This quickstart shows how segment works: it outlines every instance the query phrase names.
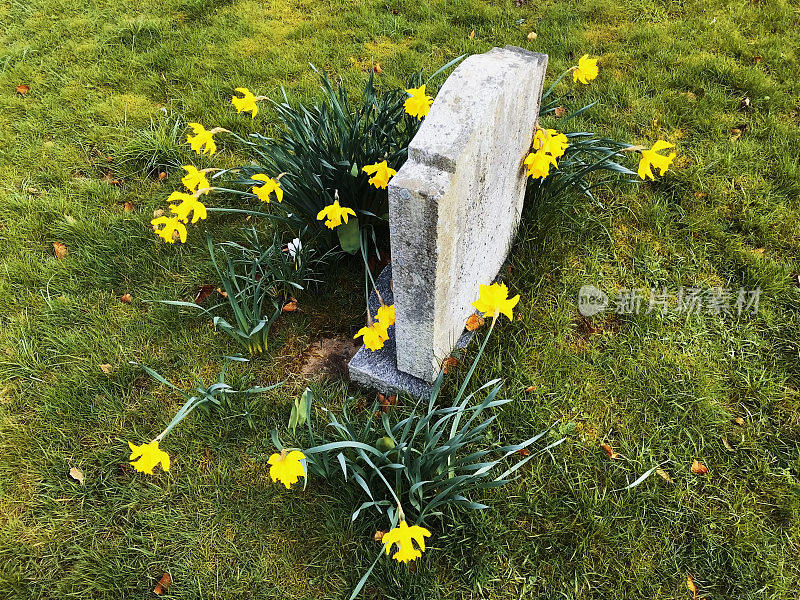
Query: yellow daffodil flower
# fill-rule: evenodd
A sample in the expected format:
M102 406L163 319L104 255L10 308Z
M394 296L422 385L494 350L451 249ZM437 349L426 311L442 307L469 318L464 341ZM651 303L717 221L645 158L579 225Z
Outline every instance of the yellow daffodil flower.
M596 58L590 59L588 54L585 54L579 59L577 67L574 67L573 75L574 83L579 81L583 84L587 84L598 76L599 71Z
M509 299L507 286L503 284L494 283L490 285L479 285L479 299L471 304L477 310L484 313L484 317L490 317L497 318L499 314L503 314L509 318L509 320L513 320L513 309L520 299L519 295Z
M205 190L200 193L202 194L209 194L211 186L205 174L205 171L198 170L194 165L187 165L182 167L187 173L181 180L188 191L195 192L199 190Z
M666 156L657 153L665 149L674 147L674 145L663 140L657 140L649 150L642 150L640 162L638 168L638 175L643 180L649 177L653 180L655 179L652 169L654 165L660 171L660 175L664 175L675 158L677 153L673 152Z
M427 115L433 102L433 98L425 94L425 85L420 86L422 87L407 89L405 91L410 97L405 100L404 106L405 110L410 116L418 118L420 120Z
M199 154L206 154L213 155L216 151L217 148L213 138L214 132L207 130L200 123L188 123L194 132L195 136L187 135L187 141L193 150Z
M250 177L252 180L265 182L260 186L254 186L252 189L253 193L263 202L270 203L270 194L274 192L277 201L282 202L284 193L278 180L273 179L265 174L256 174Z
M325 224L329 229L333 229L343 223L347 223L350 215L354 216L357 214L350 208L340 206L338 200L334 200L334 203L323 208L317 215L317 220L321 220L326 219Z
M397 171L388 166L387 161L382 161L382 162L364 166L362 170L368 174L374 175L369 179L368 183L379 189L386 189L389 181L397 172Z
M534 153L531 153L525 158L524 163L528 169L526 175L535 178L546 178L549 174L550 165L557 167L556 159L551 155L545 153L540 150Z
M376 321L372 325L363 327L354 335L354 340L355 339L361 336L364 346L368 349L372 351L380 350L384 345L385 341L389 340L388 327Z
M565 134L559 132L553 129L537 129L534 139L533 146L538 150L551 155L555 158L559 158L564 155L565 151L569 144L568 139Z
M387 555L389 555L393 545L397 544L397 552L391 557L400 562L408 562L420 557L425 550L425 537L431 537L430 531L423 527L416 525L409 527L404 519L398 526L383 535L382 540L385 545ZM413 542L417 543L419 550L414 546Z
M232 103L236 109L238 115L242 112L251 112L253 118L257 115L258 111L257 99L255 95L246 88L241 87L234 90L239 93L244 97L240 98L237 96L232 96Z
M395 324L395 305L393 304L391 305L381 305L377 312L376 319L380 324L386 328L387 328Z
M168 243L175 243L174 234L177 233L182 244L185 243L187 238L187 231L184 223L176 217L162 216L151 220L151 224L154 228L155 233L161 237ZM158 225L163 225L162 229L157 229Z
M288 490L292 484L297 483L299 476L306 477L304 466L301 461L306 458L304 454L298 450L288 451L285 449L280 453L273 453L268 460L270 467L270 476L273 482L281 481Z
M169 471L170 465L170 458L167 453L159 449L159 442L155 440L148 443L137 446L128 441L131 452L129 459L130 463L137 471L152 475L154 467L160 463L164 472Z
M176 202L180 201L180 204L170 204L169 207L173 214L175 214L179 220L186 224L189 220L189 214L192 214L191 224L195 224L198 220L207 218L207 211L205 205L192 195L176 191L171 194L168 199L169 202Z

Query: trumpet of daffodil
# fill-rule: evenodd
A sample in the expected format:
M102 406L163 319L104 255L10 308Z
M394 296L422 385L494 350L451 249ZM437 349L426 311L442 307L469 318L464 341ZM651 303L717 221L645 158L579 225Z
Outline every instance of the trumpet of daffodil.
M192 195L176 191L171 194L168 199L169 202L176 202L180 201L180 204L170 204L169 207L172 213L176 215L177 219L186 224L189 220L189 214L192 214L191 224L195 224L198 220L207 218L207 211L205 205Z
M350 215L355 216L356 213L350 208L340 206L338 200L334 200L333 204L327 206L320 211L317 215L317 220L327 219L324 224L330 229L333 229L343 223L347 223Z
M643 180L649 177L653 180L655 179L654 175L652 171L652 167L658 168L662 177L676 157L676 152L672 152L667 155L658 154L659 151L669 148L674 147L674 145L663 140L657 140L649 150L645 149L641 151L641 157L638 168L638 175Z
M382 540L385 545L387 555L389 555L393 545L397 544L397 552L391 557L400 562L408 562L420 557L425 550L425 537L431 537L430 531L423 527L416 525L409 527L404 519L398 526L383 535ZM414 546L413 541L419 546L419 550Z
M215 130L206 130L200 123L188 123L195 135L187 135L187 141L192 149L199 154L206 154L213 155L217 148L213 138Z
M549 174L550 165L557 167L557 163L554 157L539 150L535 153L531 153L525 158L524 163L527 167L528 170L526 175L534 178L546 178Z
M151 220L151 224L154 228L155 233L168 243L174 243L175 239L173 234L177 233L181 243L186 243L187 231L183 222L176 217L162 216ZM164 226L160 229L156 228L160 225Z
M288 490L292 484L297 483L299 476L306 477L305 469L301 461L306 458L304 454L298 450L289 451L285 449L280 453L273 453L268 460L270 467L270 476L273 482L281 481Z
M590 59L588 54L585 54L579 59L578 64L574 69L573 74L574 83L579 81L583 84L587 84L596 78L599 71L596 58Z
M568 139L565 134L559 132L553 129L537 129L535 134L533 146L544 153L549 154L555 158L559 158L564 155L565 151L569 144Z
M181 180L188 191L195 192L202 189L201 194L208 194L210 191L210 185L204 171L198 170L194 165L187 165L182 167L187 173Z
M282 202L284 193L278 180L273 179L265 174L256 174L250 177L252 180L265 182L260 186L254 186L252 189L253 193L263 202L270 203L270 194L274 192L277 201Z
M131 452L129 459L130 463L137 471L152 475L154 467L160 464L164 472L169 471L170 465L170 458L167 453L159 449L159 442L155 440L148 443L137 446L128 441Z
M242 112L251 112L253 118L257 115L258 111L257 99L255 95L246 88L241 87L234 90L239 93L244 97L232 96L232 104L236 109L238 115Z
M512 298L508 298L508 287L504 284L494 283L490 285L479 285L479 299L471 304L477 310L484 313L484 317L491 317L496 319L501 313L507 316L509 320L513 320L513 309L520 299L519 294Z
M405 110L410 116L418 118L420 120L427 115L433 102L433 98L425 94L425 84L417 88L406 89L405 92L410 95L405 101L404 106Z
M382 161L382 162L364 166L362 170L368 174L373 175L369 180L368 183L379 189L386 189L389 181L397 172L397 171L388 166L387 161Z
M393 304L391 305L381 305L377 312L376 319L383 327L387 328L395 324L395 305Z
M385 341L389 340L388 327L377 321L372 324L373 325L362 327L354 336L355 339L361 336L365 348L371 351L379 350L383 348Z

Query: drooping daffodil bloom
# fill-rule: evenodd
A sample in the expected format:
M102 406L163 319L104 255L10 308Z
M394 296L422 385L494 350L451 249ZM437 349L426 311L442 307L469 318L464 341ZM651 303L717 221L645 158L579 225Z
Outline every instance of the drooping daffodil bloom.
M509 320L513 320L513 309L520 299L519 294L512 298L508 298L508 287L504 284L494 283L490 285L479 285L479 299L471 304L477 310L484 313L484 317L491 317L496 319L501 313L507 316Z
M169 207L172 213L176 215L179 220L185 223L189 223L189 214L192 214L191 224L195 224L198 220L207 218L207 211L205 205L192 195L176 191L171 194L168 199L169 202L180 202L180 204L170 204Z
M377 322L386 328L387 328L395 324L395 305L393 304L391 305L381 305L377 312L376 318Z
M382 162L364 166L362 170L368 174L373 175L368 181L368 183L379 189L386 189L389 181L397 172L396 170L388 166L387 161L382 161Z
M409 96L404 103L404 109L409 115L420 120L427 115L433 102L433 98L426 94L425 86L424 84L418 88L412 88L404 90Z
M187 173L181 180L186 189L192 192L196 192L200 189L200 194L208 194L211 187L204 170L198 170L194 165L186 165L182 167Z
M672 152L667 155L658 154L658 152L665 149L674 147L674 144L661 140L657 140L649 150L645 149L641 151L641 157L638 168L638 174L640 178L644 180L647 176L652 180L656 180L652 171L652 167L659 169L660 175L664 175L675 158L677 153Z
M182 243L185 243L187 238L187 231L183 222L176 217L161 216L150 220L156 234L158 235L168 243L174 243L176 233ZM164 226L160 229L158 229L159 226Z
M199 154L204 154L213 155L216 151L217 147L213 137L215 130L206 130L200 123L188 123L195 135L187 135L187 141L192 149Z
M423 527L416 525L408 526L405 520L402 520L398 526L383 535L382 540L385 545L387 555L389 555L393 545L397 544L397 550L392 557L399 562L408 562L420 557L425 550L425 537L431 537L430 531ZM416 542L419 549L415 547L413 542Z
M152 475L154 467L160 464L164 472L169 471L170 465L170 458L168 454L159 448L159 443L156 439L148 443L138 446L128 441L131 452L129 459L130 463L137 471Z
M331 204L325 207L317 214L317 220L327 219L324 224L330 229L333 229L343 223L348 223L349 216L354 216L357 214L350 208L340 206L338 199Z
M296 483L301 476L305 478L306 474L304 466L302 462L306 457L301 451L297 450L289 451L285 449L280 453L274 453L269 457L268 462L270 466L270 476L273 482L279 481L284 484L288 490L292 484Z
M240 87L235 89L237 93L242 94L241 98L237 96L232 96L232 104L236 109L238 114L245 112L251 112L253 118L257 115L258 111L257 99L255 95L246 88Z
M534 138L533 147L556 158L563 156L569 144L568 139L565 134L559 132L553 129L537 129Z
M384 344L389 338L388 327L377 321L375 321L372 325L363 327L354 335L354 339L361 337L365 348L371 351L375 351L383 348Z
M270 203L270 194L274 193L275 197L278 202L282 202L284 193L278 180L272 178L264 174L256 174L251 176L252 180L265 182L260 186L254 186L252 189L253 193L263 202Z
M598 76L599 70L597 63L598 59L594 58L590 59L588 53L579 58L578 65L574 67L573 76L574 82L580 82L583 84L587 84Z
M525 158L524 163L528 169L526 175L534 178L546 178L549 174L550 165L557 167L556 161L554 157L539 150L535 153L531 153Z

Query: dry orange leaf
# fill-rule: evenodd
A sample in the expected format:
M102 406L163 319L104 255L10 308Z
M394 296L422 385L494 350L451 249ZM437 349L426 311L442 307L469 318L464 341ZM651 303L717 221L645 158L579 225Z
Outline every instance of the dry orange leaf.
M559 106L554 109L554 113L557 118L559 118L563 117L566 113L566 109L563 106Z
M526 457L530 455L531 453L529 449L523 448L524 449L519 449L516 453L522 456Z
M483 326L485 322L484 318L477 314L473 314L467 319L466 326L467 331L474 331L478 329Z
M379 62L376 62L373 66L373 71L377 74L381 74L384 72L383 71Z
M388 532L380 530L377 530L374 535L374 541L378 542L382 542L383 538L383 536Z
M132 203L129 201L124 203L124 211L127 212L132 212L134 211L134 207Z
M708 473L708 468L702 463L695 459L694 459L691 466L691 472L699 475L703 475Z
M283 306L282 309L283 312L293 312L298 310L298 304L296 300L292 298L292 300Z
M530 393L536 390L538 386L534 385L530 385L532 386L528 386L524 391L527 393Z
M120 297L120 301L127 304L130 304L132 300L132 295L129 293L127 293Z
M65 244L61 242L53 242L54 255L57 259L62 260L67 256L68 252L67 248Z
M161 577L155 587L153 591L156 595L162 595L170 586L172 582L171 576L165 572Z
M688 575L687 580L687 585L688 589L692 592L693 596L693 600L697 600L698 595L698 591L696 586L691 575Z
M227 298L228 298L228 296L227 292L218 287L216 290L222 297Z
M736 424L740 426L744 426L745 422L743 418L741 417L737 417L732 421Z
M447 357L443 363L442 368L445 374L448 374L450 370L456 367L459 363L458 359L451 357Z
M619 454L614 451L611 447L611 446L606 443L601 443L601 447L606 453L608 457L609 458L613 460L619 457Z
M16 87L17 94L18 93L23 96L26 95L30 90L30 86L29 86L25 84L21 84Z
M387 413L391 406L396 406L397 402L397 395L392 395L386 396L378 392L377 396L381 409L382 413Z
M158 177L159 181L163 181L167 177L167 173L163 171L159 173Z

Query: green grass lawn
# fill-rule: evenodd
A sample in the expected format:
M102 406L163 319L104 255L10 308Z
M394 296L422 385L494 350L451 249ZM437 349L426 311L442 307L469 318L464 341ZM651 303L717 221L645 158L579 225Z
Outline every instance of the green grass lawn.
M693 575L702 598L794 599L800 588L800 173L800 5L784 0L388 1L234 0L0 1L0 598L148 598L164 570L175 580L167 595L174 598L346 598L379 549L372 535L387 524L376 516L349 523L356 496L316 481L304 491L271 484L264 460L273 450L267 431L285 423L292 401L308 382L296 374L308 347L322 336L351 336L364 321L351 299L361 288L357 267L336 267L322 293L302 300L302 311L282 317L269 352L235 374L245 383L288 382L255 404L252 421L191 415L164 443L175 463L169 473L148 477L126 468L127 441L147 441L161 431L181 401L127 362L142 361L184 387L197 375L214 378L223 356L239 350L207 322L148 300L187 299L212 278L201 232L226 227L219 215L195 227L186 246L162 244L148 227L152 213L180 183L177 170L160 182L134 160L145 130L177 116L241 131L266 129L272 118L265 105L257 118L237 117L229 102L233 87L244 86L266 96L314 97L318 83L310 62L360 86L373 59L382 63L381 87L399 86L420 67L429 72L456 56L510 43L550 54L549 81L586 53L600 57L600 76L590 86L558 88L568 109L600 100L581 126L647 146L660 137L677 144L676 169L655 183L603 191L602 207L575 196L527 208L506 281L521 297L518 321L500 323L477 374L481 381L504 376L507 394L516 397L491 431L491 441L524 439L558 419L567 442L523 468L516 482L480 498L491 508L433 525L430 548L412 570L382 559L363 593L366 598L690 599L686 576ZM577 313L577 290L587 282L604 289L697 286L763 289L757 316L612 315L585 321ZM331 404L364 392L332 379L312 384ZM633 490L619 491L658 463L671 480L654 474ZM704 477L689 472L693 458L710 468ZM85 487L67 476L72 465L85 473ZM52 242L65 243L67 258L54 259ZM605 441L622 455L612 462L600 447ZM215 160L226 165L237 158L223 150ZM188 148L165 149L189 161Z

